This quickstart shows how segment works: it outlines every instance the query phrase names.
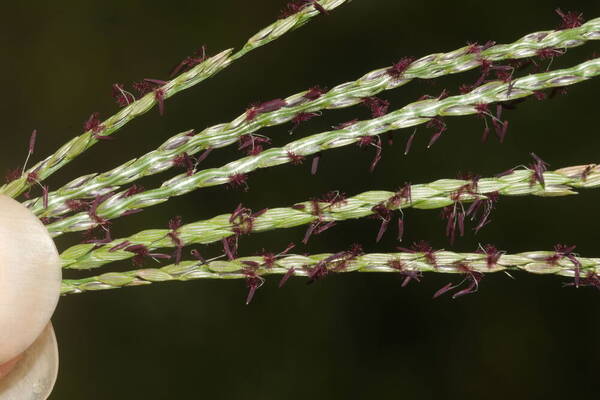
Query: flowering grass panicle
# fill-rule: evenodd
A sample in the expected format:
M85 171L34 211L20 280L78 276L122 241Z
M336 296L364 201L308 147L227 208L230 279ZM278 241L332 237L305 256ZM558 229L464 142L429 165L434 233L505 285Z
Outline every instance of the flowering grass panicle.
M124 272L110 272L95 277L64 281L63 294L147 284L152 282L204 278L244 278L248 291L245 303L249 303L270 274L281 274L280 287L294 276L307 276L309 284L332 274L355 271L401 273L404 285L423 278L425 272L454 273L463 279L457 283L448 283L434 293L435 298L451 293L453 298L477 292L486 273L515 269L536 273L557 274L573 278L573 286L599 286L597 259L585 259L573 253L574 246L557 245L553 252L505 253L488 244L474 253L456 253L435 249L422 240L396 253L364 253L360 244L336 253L312 255L291 254L294 243L278 254L267 252L251 257L240 256L240 242L248 235L271 230L306 226L305 231L295 239L305 245L322 232L338 229L341 221L368 217L378 221L373 230L374 242L380 243L392 226L397 242L403 241L409 209L439 209L451 246L470 226L476 233L489 224L498 200L506 196L564 196L576 194L576 189L600 187L600 167L593 163L550 171L549 164L532 152L533 163L487 178L472 174L420 184L405 184L396 191L368 191L351 197L337 190L286 207L249 209L240 203L232 212L185 224L180 216L173 217L164 229L150 229L117 239L111 229L113 219L130 215L200 188L224 185L232 189L250 191L249 174L259 169L287 164L300 165L309 158L309 173L316 176L322 156L329 150L355 144L374 153L368 169L375 174L387 141L392 143L397 130L423 125L430 130L427 149L453 133L446 123L451 117L474 116L483 121L482 143L494 133L500 143L506 142L510 127L503 110L512 110L528 98L549 99L567 87L600 76L600 58L596 57L567 68L551 69L552 61L569 50L600 38L600 17L586 22L580 13L555 9L561 24L554 30L533 32L510 44L471 43L448 53L435 53L419 58L407 55L387 67L373 70L358 79L326 89L317 85L287 97L254 102L234 120L202 129L189 129L173 136L156 149L108 171L81 176L53 191L41 182L98 142L115 138L114 134L131 120L157 106L160 116L167 112L166 103L171 96L217 74L249 52L283 36L318 16L325 16L348 0L296 0L285 5L276 21L250 38L240 50L227 49L211 56L205 45L172 68L167 80L148 78L129 84L113 83L112 96L121 110L104 120L94 111L83 124L84 133L30 168L26 164L34 153L37 131L31 134L25 167L10 172L0 193L15 197L24 193L25 204L43 221L53 238L69 232L85 231L86 240L61 252L63 268L85 270L128 258L136 268L169 259L173 264ZM352 119L323 132L307 135L279 147L272 146L273 139L259 130L290 123L285 132L293 133L302 124L314 118L325 117L324 111L344 108L362 104L371 114L366 120ZM476 78L455 88L444 88L438 96L422 95L417 101L398 107L377 95L417 79L426 80L477 69ZM202 163L214 150L235 144L244 156L219 167L202 169ZM132 182L173 168L180 169L176 175L165 180L159 187L146 189ZM206 260L197 248L188 252L195 260L186 260L186 246L220 242L220 257ZM409 133L404 149L406 155L414 145L417 128ZM42 190L39 197L31 198L31 191L36 185Z

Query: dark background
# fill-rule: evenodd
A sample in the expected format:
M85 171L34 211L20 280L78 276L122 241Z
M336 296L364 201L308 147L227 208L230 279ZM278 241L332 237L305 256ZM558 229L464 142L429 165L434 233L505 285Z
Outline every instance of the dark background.
M431 294L455 276L427 275L423 282L401 290L399 275L340 274L306 287L304 279L292 279L284 289L277 289L277 278L270 278L249 307L244 305L246 289L243 281L202 281L172 283L63 297L54 318L62 362L53 399L156 399L179 398L254 399L303 399L392 398L419 399L592 398L598 391L600 293L593 289L561 288L566 278L515 274L515 281L501 273L485 278L478 293L452 301L449 296L432 301ZM165 77L177 62L205 43L211 54L226 48L241 46L247 38L274 20L285 1L65 1L3 3L2 41L1 166L3 170L23 165L31 129L39 129L37 161L80 132L83 121L96 110L106 117L118 110L110 95L111 83ZM156 109L127 125L113 142L100 143L47 181L54 188L84 173L106 170L152 149L177 132L232 120L252 102L284 97L317 84L330 87L391 63L406 55L420 56L459 48L469 41L508 43L532 31L552 29L560 22L552 9L579 10L588 18L600 16L600 5L594 1L430 1L357 0L248 55L217 76L169 100L162 119ZM309 176L309 165L277 167L251 174L247 193L219 187L204 189L115 222L114 234L119 237L146 228L165 227L170 217L181 214L186 223L233 210L240 201L253 209L287 205L333 190L354 194L371 189L393 190L406 181L417 183L456 176L459 171L490 175L530 161L528 153L534 151L556 168L598 161L598 80L572 86L567 95L543 102L533 100L506 114L511 124L506 143L479 144L482 122L473 116L447 120L449 130L432 149L424 150L431 131L422 128L408 157L402 156L407 131L398 131L396 145L385 148L383 160L373 175L367 171L373 154L353 146L326 152L316 177ZM483 242L511 252L550 248L557 243L576 244L580 255L599 256L597 221L599 192L593 190L568 198L502 198L493 215L493 222L475 237L470 233L450 247L438 211L407 211L405 246L419 239L428 239L434 247L470 251ZM369 251L394 251L396 244L391 233L377 246L373 240L379 225L375 220L344 221L297 251L339 251L358 241ZM459 84L476 80L477 71L430 82L415 82L383 95L396 109L426 93L437 95L444 86L455 91ZM303 237L305 227L243 237L240 253L250 255L264 247L276 251ZM297 129L295 138L319 132L338 122L369 116L365 108L331 111ZM600 47L595 43L571 50L552 67L573 65L589 58ZM241 156L234 146L214 152L203 166L217 166ZM277 146L291 140L286 125L265 130ZM175 173L170 171L139 183L152 188ZM60 250L81 239L76 233L57 240ZM131 269L129 260L94 272ZM220 253L217 244L200 248L208 256Z

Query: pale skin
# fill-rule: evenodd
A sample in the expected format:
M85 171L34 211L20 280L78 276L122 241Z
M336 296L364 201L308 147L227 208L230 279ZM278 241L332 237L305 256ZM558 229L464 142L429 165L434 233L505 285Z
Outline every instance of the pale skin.
M58 354L53 329L49 322L58 301L62 276L60 260L56 248L45 227L28 209L18 202L8 197L0 195L0 400L25 399L46 399L52 389L58 368Z

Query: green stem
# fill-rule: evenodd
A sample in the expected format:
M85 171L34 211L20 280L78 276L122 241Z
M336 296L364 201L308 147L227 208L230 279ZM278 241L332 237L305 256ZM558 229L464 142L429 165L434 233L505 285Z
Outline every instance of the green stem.
M515 196L533 195L538 196L562 196L576 194L571 188L595 188L600 186L600 166L591 164L564 168L554 171L548 171L543 174L545 185L533 180L533 171L527 169L517 170L502 176L479 179L474 186L471 181L455 179L442 179L430 183L411 185L410 197L387 191L370 191L348 198L344 201L335 203L306 201L290 207L268 209L262 214L252 218L251 210L232 217L232 214L223 214L207 220L199 221L184 225L176 231L182 245L212 243L240 233L259 232L277 229L290 228L320 222L340 221L365 217L376 213L372 208L383 204L388 210L403 210L408 208L425 209L440 208L460 202L471 202L476 199L487 200L490 195ZM150 250L176 247L168 229L153 229L142 231L128 237L119 238L98 248L93 244L81 244L70 247L61 254L63 267L73 269L87 269L96 268L114 261L132 258L136 254L122 249L111 251L113 247L128 241L130 245L144 245Z

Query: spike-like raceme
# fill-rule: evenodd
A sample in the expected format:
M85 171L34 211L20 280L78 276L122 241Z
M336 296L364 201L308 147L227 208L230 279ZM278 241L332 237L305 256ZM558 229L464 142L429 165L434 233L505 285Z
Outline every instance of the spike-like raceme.
M311 91L304 91L284 99L286 106L270 112L260 113L250 121L245 113L228 123L213 126L196 133L192 130L179 133L172 137L157 149L102 174L94 174L81 177L48 195L47 206L41 198L33 199L25 203L38 217L55 217L66 213L70 210L66 205L67 200L87 198L109 191L118 190L119 186L132 182L145 176L156 174L172 167L176 158L184 154L193 155L203 150L223 147L235 143L244 135L249 135L262 128L282 124L290 121L302 113L313 113L325 109L334 109L352 106L383 91L393 89L403 85L414 79L429 79L470 70L481 66L482 60L497 61L534 57L542 51L566 49L581 45L590 40L600 40L600 18L596 18L579 27L565 30L534 32L512 43L493 46L479 52L472 52L472 46L466 46L451 52L432 54L408 63L403 72L398 76L390 72L394 67L381 68L370 72L355 81L343 83L313 99L306 95Z
M585 285L587 280L594 279L596 285L600 285L600 258L568 257L556 257L555 251L536 251L513 254L499 253L491 256L483 251L475 253L458 253L442 250L426 254L419 252L407 252L363 254L345 258L344 253L332 254L302 255L286 255L276 259L266 266L263 256L242 257L232 260L217 260L205 262L195 261L185 261L160 268L151 268L122 272L112 272L93 277L76 280L63 280L62 294L70 294L171 281L186 281L198 279L247 279L249 265L255 266L252 272L259 276L274 274L301 276L311 276L311 271L318 267L325 268L327 273L350 272L377 272L400 273L408 277L415 277L414 273L431 272L454 274L477 273L488 273L518 270L538 274L551 274L573 278L578 277L578 284Z
M235 235L240 232L240 227L245 227L246 233L288 228L319 222L325 223L360 218L375 214L374 208L381 204L392 210L411 208L422 209L431 209L442 208L459 202L468 203L477 200L487 200L491 195L510 196L562 196L576 194L572 189L579 188L595 188L600 186L600 166L590 164L543 172L544 185L535 179L536 171L528 169L515 170L501 176L478 179L475 186L472 181L456 179L444 179L425 184L418 184L410 186L410 196L400 196L396 193L387 191L371 191L347 198L336 203L306 201L289 207L268 209L253 218L251 211L240 215L224 214L213 218L184 225L178 228L178 238L183 246L212 243ZM96 268L114 261L133 258L136 254L123 248L123 242L128 246L137 246L142 245L150 251L162 248L172 248L176 246L169 229L152 229L143 231L127 237L116 239L99 247L91 243L75 245L63 252L61 256L63 267L73 269L87 269ZM468 191L461 190L468 187Z
M325 150L341 147L357 142L366 136L374 136L398 129L419 125L440 117L479 114L482 105L498 102L503 102L530 96L541 90L572 85L600 75L600 58L595 58L571 68L530 75L515 80L509 83L494 81L485 84L464 95L453 96L442 99L433 99L418 101L383 116L369 120L361 121L347 127L310 136L291 142L281 148L270 148L257 155L245 157L219 168L208 169L192 174L181 174L165 182L158 188L128 196L123 192L108 196L94 208L94 213L82 212L47 225L50 234L54 237L66 232L87 230L99 225L99 221L104 221L128 214L136 210L165 202L171 197L188 193L198 188L221 185L231 183L233 178L243 177L251 171L292 162L291 154L304 157L320 153Z
M34 172L37 182L41 182L98 142L98 136L110 136L133 119L145 113L157 104L181 91L191 87L213 76L227 67L234 61L251 51L264 45L303 25L321 12L314 7L306 7L294 14L278 20L251 37L239 51L235 52L231 49L225 50L209 58L164 84L152 92L133 102L109 118L95 126L95 129L86 132L74 138L64 145L52 155L34 165L22 173L20 178L16 179L0 188L0 193L13 197L18 196L34 184L28 177ZM347 2L349 0L320 0L319 5L326 10L331 10Z

